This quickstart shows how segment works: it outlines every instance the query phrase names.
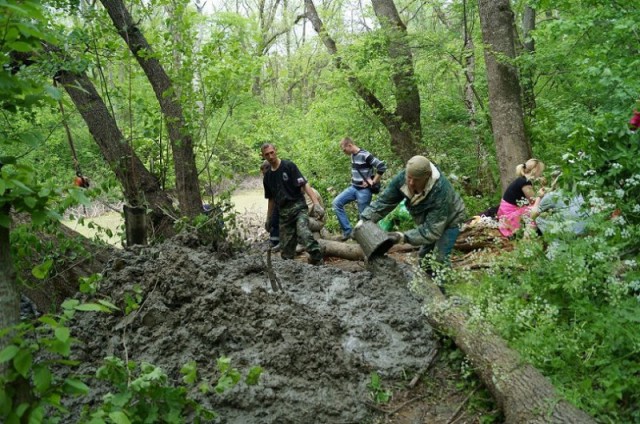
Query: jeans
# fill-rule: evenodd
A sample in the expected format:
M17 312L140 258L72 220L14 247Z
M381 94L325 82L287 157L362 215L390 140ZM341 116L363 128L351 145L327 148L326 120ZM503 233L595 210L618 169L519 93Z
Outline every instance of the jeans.
M420 259L424 258L429 253L436 249L436 255L438 262L449 264L449 257L454 246L457 238L460 232L460 228L457 226L445 230L441 237L433 244L422 246L419 251L419 255Z
M345 211L345 205L353 201L357 201L359 216L370 203L372 198L372 191L368 188L359 189L351 185L343 191L333 200L332 205L334 211L336 215L342 231L343 235L347 236L351 234L352 230L349 220Z

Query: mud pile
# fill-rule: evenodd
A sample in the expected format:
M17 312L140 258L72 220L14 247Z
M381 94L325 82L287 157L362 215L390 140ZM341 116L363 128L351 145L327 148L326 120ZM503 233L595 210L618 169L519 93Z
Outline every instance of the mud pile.
M386 387L408 379L425 365L424 361L436 346L432 331L420 314L420 302L407 289L407 271L391 260L377 267L376 276L367 271L350 273L328 266L314 267L298 261L284 261L274 256L273 268L284 288L283 292L272 293L265 266L265 255L258 251L250 251L223 260L204 246L193 248L175 240L156 246L123 250L108 264L99 294L107 296L124 311L124 297L137 291L141 294L140 308L128 315L88 313L78 315L74 333L84 342L78 359L83 362L81 372L92 375L105 356L112 355L137 361L146 361L163 368L172 380L181 381L180 367L195 359L200 378L214 378L216 359L221 356L231 356L233 366L241 370L257 365L265 369L257 386L239 385L221 395L209 394L198 399L218 413L223 423L311 423L366 422L374 411L366 405L370 398L367 387L372 371L379 372Z

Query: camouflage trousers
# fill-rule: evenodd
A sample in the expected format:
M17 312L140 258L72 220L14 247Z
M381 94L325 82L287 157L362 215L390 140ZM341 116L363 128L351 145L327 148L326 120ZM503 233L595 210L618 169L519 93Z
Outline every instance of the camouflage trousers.
M309 263L318 263L322 261L323 257L323 253L321 247L315 239L309 226L308 207L302 198L299 202L292 203L279 207L280 219L280 237L281 257L284 259L293 259L295 255L298 242L305 247L310 256Z

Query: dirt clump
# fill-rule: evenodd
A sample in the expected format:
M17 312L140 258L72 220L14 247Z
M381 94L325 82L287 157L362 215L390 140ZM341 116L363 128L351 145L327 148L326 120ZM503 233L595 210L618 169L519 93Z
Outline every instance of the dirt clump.
M181 381L180 368L189 361L196 361L200 378L215 378L216 359L222 356L231 357L233 366L242 370L258 364L264 370L258 386L239 385L221 395L192 393L206 406L216 411L224 423L369 423L377 413L370 405L370 374L376 371L388 387L407 380L425 365L424 361L432 355L437 343L434 334L420 313L421 303L406 287L410 271L388 258L377 264L375 275L367 271L349 273L331 266L313 266L297 261L286 261L273 257L273 268L285 290L273 293L267 276L264 253L255 249L223 259L208 248L188 246L177 238L156 246L131 248L119 251L106 267L99 295L106 296L122 310L115 314L87 313L77 315L74 332L82 342L79 354L82 374L93 375L104 357L111 355L146 362L162 367L172 380ZM125 316L125 296L139 293L139 308ZM93 395L96 401L100 393L98 389Z

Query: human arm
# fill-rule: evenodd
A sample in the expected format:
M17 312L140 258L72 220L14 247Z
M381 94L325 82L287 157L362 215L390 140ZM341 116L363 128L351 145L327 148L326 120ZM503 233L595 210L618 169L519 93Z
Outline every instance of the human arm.
M375 173L372 178L368 181L370 185L373 185L380 182L382 175L386 172L387 168L385 162L379 159L370 153L365 160L368 165L373 169L375 169Z
M532 185L528 184L530 185L525 185L522 187L522 191L530 205L533 205L536 199L536 194Z
M390 181L383 192L379 195L377 199L362 212L361 219L366 221L369 220L374 222L378 222L393 210L405 198L400 189L404 183L404 174L402 171Z
M265 227L264 227L267 232L270 232L272 228L272 221L273 213L275 209L275 199L268 199L267 216L265 222Z

